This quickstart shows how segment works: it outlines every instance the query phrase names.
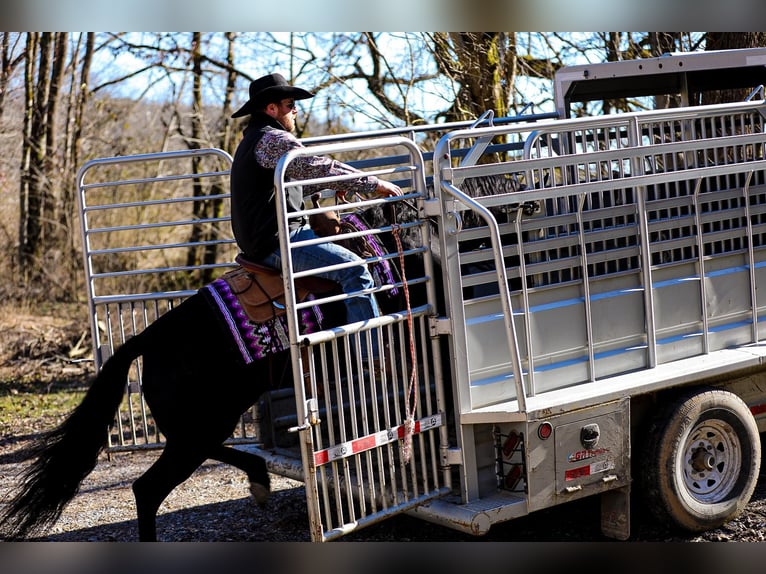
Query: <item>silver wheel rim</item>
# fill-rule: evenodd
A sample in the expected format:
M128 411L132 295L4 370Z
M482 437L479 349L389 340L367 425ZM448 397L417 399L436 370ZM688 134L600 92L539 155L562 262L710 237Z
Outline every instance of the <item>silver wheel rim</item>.
M716 503L728 498L740 474L742 466L741 444L737 434L729 424L721 420L714 419L704 421L694 427L688 436L684 446L682 463L684 485L692 497L703 503Z

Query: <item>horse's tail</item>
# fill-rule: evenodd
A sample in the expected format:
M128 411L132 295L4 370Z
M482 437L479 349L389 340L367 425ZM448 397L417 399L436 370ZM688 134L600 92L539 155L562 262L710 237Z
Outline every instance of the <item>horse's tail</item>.
M83 400L60 426L44 434L22 455L24 459L33 461L21 472L15 492L5 508L0 508L0 537L7 539L18 540L44 531L58 519L66 505L75 496L82 481L95 467L98 456L107 443L109 431L114 421L115 414L122 400L130 365L142 352L142 335L127 340L105 364L93 381Z

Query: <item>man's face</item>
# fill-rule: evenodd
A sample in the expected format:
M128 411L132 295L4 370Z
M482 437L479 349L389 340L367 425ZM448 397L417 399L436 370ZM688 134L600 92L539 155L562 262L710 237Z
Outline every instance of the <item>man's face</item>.
M281 100L279 103L274 104L276 108L276 114L274 117L284 126L287 131L292 132L295 128L295 118L297 114L297 109L294 98Z

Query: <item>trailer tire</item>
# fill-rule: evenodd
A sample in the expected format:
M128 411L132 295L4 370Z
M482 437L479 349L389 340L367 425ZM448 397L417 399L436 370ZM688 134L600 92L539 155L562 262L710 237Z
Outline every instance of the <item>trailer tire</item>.
M754 418L746 404L735 394L720 389L698 388L681 395L663 407L654 417L647 434L641 461L642 469L640 478L648 507L656 517L665 523L693 533L714 529L736 517L748 503L754 491L759 474L761 455L760 437Z

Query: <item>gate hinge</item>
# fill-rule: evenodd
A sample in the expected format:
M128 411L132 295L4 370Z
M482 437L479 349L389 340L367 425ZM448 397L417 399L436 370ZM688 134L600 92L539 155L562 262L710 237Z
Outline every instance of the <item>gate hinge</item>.
M448 335L452 333L451 322L447 317L430 316L429 319L430 336L433 338L442 335Z
M462 455L462 449L455 447L447 447L442 449L441 450L441 459L442 467L444 468L452 466L459 466L463 464Z
M439 217L441 214L441 204L439 200L435 198L431 199L428 199L423 202L422 216L427 217Z

